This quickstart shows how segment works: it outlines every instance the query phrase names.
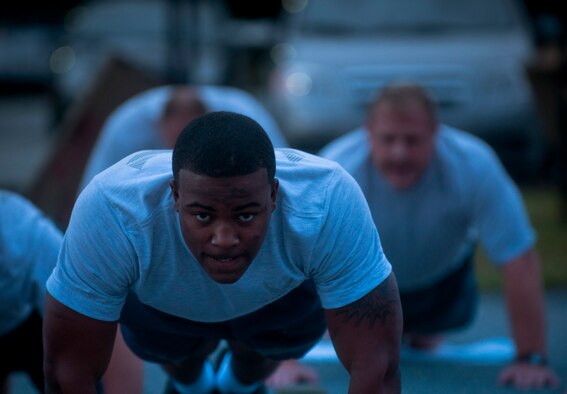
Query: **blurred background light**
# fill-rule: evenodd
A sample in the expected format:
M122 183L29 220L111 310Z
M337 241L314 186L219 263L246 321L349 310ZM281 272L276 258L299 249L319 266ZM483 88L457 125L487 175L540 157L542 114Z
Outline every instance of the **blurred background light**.
M68 46L63 46L54 50L50 58L50 67L53 73L58 74L63 74L71 70L75 64L76 58L74 50Z
M282 8L286 11L290 13L298 13L302 11L306 6L308 2L308 0L282 0Z
M288 90L292 95L299 96L304 96L310 93L312 86L312 79L307 73L297 72L292 74L287 78L286 82L286 86Z
M273 46L270 52L271 60L276 64L281 64L294 58L296 54L296 51L294 46L288 43L280 43Z

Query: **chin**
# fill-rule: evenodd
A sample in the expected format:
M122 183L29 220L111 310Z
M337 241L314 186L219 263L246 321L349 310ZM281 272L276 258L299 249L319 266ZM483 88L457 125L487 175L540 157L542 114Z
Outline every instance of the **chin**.
M391 175L386 178L388 182L394 189L399 190L404 190L408 189L412 187L418 182L419 176L409 175L410 174L403 176L399 176Z
M402 181L396 180L398 181L390 181L390 184L394 189L399 190L406 190L410 188L414 185L415 182L411 181Z
M237 282L243 275L243 273L236 273L224 274L214 273L208 272L209 277L214 281L220 284L232 284Z

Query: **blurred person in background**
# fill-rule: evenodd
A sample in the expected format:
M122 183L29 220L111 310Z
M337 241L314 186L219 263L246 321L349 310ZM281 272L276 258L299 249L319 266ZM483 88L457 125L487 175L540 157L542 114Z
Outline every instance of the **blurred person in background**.
M275 147L288 147L287 143L272 115L248 92L234 87L215 86L168 85L147 90L129 99L113 112L102 129L85 168L80 187L80 191L91 181L94 176L126 156L137 151L157 149L172 149L176 139L183 127L193 119L210 111L226 110L250 116L263 126Z
M492 148L475 136L439 123L435 104L423 87L412 83L392 83L380 92L370 109L365 125L331 142L319 152L320 156L336 161L354 177L364 192L386 253L398 278L404 317L404 341L406 346L424 351L433 350L442 342L444 333L464 328L473 321L477 309L478 293L474 269L474 252L479 242L490 260L500 269L517 356L515 361L500 371L499 383L521 389L559 386L559 379L547 362L546 323L540 261L535 247L536 237L526 212L520 192L501 164ZM304 366L290 360L275 372L272 379L282 376L289 382L298 380Z
M491 262L500 268L517 358L500 372L499 382L521 389L557 386L560 380L547 364L546 322L540 262L535 246L536 238L518 189L490 147L478 138L440 123L437 118L436 105L424 88L412 83L394 83L381 91L372 106L365 125L331 142L319 152L321 156L338 162L353 176L362 188L381 236L382 243L398 279L404 316L404 339L407 345L419 349L434 349L443 340L443 333L464 327L474 320L478 299L473 257L478 242Z
M0 190L0 385L0 393L5 394L10 392L9 375L14 372L25 372L39 393L44 393L42 325L45 299L45 284L56 263L63 236L60 230L41 211L25 198L15 193L5 190ZM115 343L112 361L103 379L104 390L106 394L138 394L142 392L143 378L140 362L131 356L120 336Z

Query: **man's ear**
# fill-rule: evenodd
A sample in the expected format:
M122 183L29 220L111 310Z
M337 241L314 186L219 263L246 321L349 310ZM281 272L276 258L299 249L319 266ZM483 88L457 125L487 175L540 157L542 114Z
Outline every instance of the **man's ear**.
M277 192L278 192L279 186L279 180L276 178L274 178L271 192L272 210L273 212L276 208Z
M174 200L174 208L178 213L179 211L179 195L177 185L175 180L173 179L172 178L169 182L169 185L172 191L172 195Z

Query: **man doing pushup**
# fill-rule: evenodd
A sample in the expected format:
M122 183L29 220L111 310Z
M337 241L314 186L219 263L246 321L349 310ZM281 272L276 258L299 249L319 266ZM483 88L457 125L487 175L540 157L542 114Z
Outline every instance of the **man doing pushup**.
M213 112L195 119L184 128L172 151L143 151L130 155L95 177L77 199L56 268L47 283L48 293L45 324L47 392L92 393L107 365L118 321L128 346L143 360L159 363L169 376L172 393L260 393L264 379L272 373L281 360L303 357L318 341L327 326L341 362L350 374L349 393L400 393L399 359L402 315L396 281L382 247L365 199L354 179L335 163L293 149L275 149L261 126L249 117L229 112ZM209 356L223 339L230 348L215 371Z

